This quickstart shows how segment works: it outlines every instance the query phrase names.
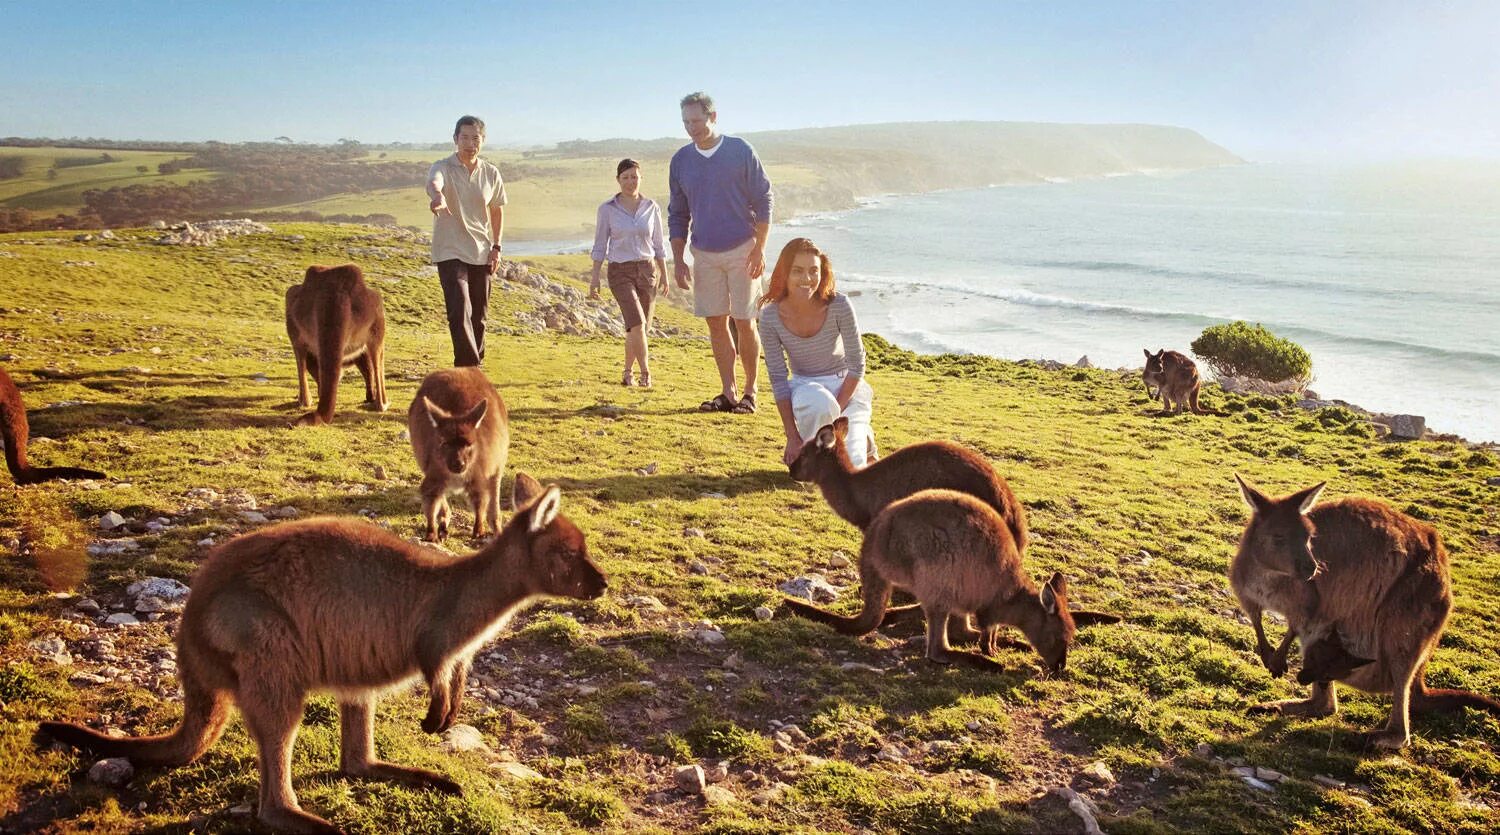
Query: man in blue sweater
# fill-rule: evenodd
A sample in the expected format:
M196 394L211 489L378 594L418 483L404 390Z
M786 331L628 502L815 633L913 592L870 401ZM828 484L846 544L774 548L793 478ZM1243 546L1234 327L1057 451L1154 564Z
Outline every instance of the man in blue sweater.
M693 289L695 315L705 317L722 388L717 396L700 404L701 411L730 411L744 415L756 411L756 383L760 352L756 321L773 198L771 184L752 147L741 139L718 134L713 101L706 93L695 92L680 101L683 125L692 142L674 154L670 164L669 230L678 286ZM737 399L735 365L737 353L745 374L744 396ZM691 242L692 266L683 257ZM732 318L738 339L729 331Z

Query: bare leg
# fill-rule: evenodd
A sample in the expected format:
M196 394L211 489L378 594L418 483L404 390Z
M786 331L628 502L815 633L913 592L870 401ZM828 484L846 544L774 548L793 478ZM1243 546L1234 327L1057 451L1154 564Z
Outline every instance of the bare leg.
M760 357L760 344L756 319L742 320L734 320L738 335L739 357L744 370L745 382L743 390L746 395L754 395L757 390L757 376Z
M721 379L721 393L731 401L737 401L735 383L735 367L736 349L729 330L729 316L706 317L715 363Z
M341 705L341 770L347 775L364 778L394 781L416 786L427 787L450 794L460 795L463 791L454 781L436 772L420 768L398 765L376 758L373 736L374 703L370 702L349 702Z

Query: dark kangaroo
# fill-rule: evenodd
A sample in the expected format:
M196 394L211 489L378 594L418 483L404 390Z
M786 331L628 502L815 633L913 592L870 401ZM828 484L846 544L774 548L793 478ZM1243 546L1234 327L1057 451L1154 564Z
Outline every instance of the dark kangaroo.
M843 634L863 635L877 628L885 617L893 587L903 588L917 598L927 620L927 659L946 664L957 658L988 667L999 666L983 656L950 650L948 639L949 616L974 616L982 635L981 652L992 655L997 651L999 626L1012 624L1021 630L1049 673L1063 670L1077 624L1119 622L1117 616L1091 612L1070 612L1067 607L1067 582L1061 573L1055 573L1039 591L1021 569L1021 556L1008 521L987 504L965 492L925 489L889 504L866 529L859 564L864 608L855 616L840 616L799 600L787 598L784 603L796 614L828 624Z
M447 538L449 517L448 492L464 488L474 512L473 537L483 536L488 521L489 529L499 531L500 483L509 452L508 411L498 392L478 367L437 370L423 380L408 411L408 426L412 447L424 475L420 488L428 542Z
M302 283L288 288L286 295L285 320L297 364L298 404L306 409L310 404L306 375L311 375L317 387L318 400L315 410L304 415L296 422L300 425L330 424L335 411L338 384L344 367L354 364L364 377L366 394L365 403L382 412L388 407L384 381L383 344L386 323L380 294L365 283L361 270L354 264L330 267L309 266Z
M196 573L177 635L179 676L184 693L183 719L176 731L152 737L113 738L77 724L43 722L40 728L52 737L100 755L127 757L138 765L173 766L194 761L219 738L234 701L259 749L260 787L259 819L273 828L300 833L338 832L328 821L300 809L291 781L292 748L309 689L333 690L341 704L341 770L349 775L398 781L457 794L460 786L437 772L385 762L375 757L372 721L378 696L386 689L420 674L431 688L431 704L421 727L434 734L448 728L456 717L473 652L498 632L518 609L541 594L593 600L606 590L607 580L590 559L582 532L560 512L560 491L518 473L514 501L519 510L498 537L477 552L456 558L419 547L364 521L325 518L286 523L241 536L213 550Z
M1194 414L1224 416L1223 412L1200 407L1198 400L1201 384L1195 362L1182 353L1163 349L1154 354L1143 348L1146 360L1142 375L1148 394L1154 397L1159 396L1162 401L1163 407L1159 414L1179 414L1185 407ZM1156 386L1156 394L1151 393L1152 386Z
M3 442L6 464L16 484L21 485L34 484L56 479L103 479L107 476L101 471L71 467L35 467L30 465L28 459L29 426L26 411L18 389L6 371L0 367L0 438Z
M1371 498L1346 498L1313 506L1322 485L1279 498L1269 498L1241 479L1241 493L1253 511L1230 567L1230 583L1256 630L1258 649L1264 659L1270 650L1259 621L1264 610L1280 612L1288 620L1288 636L1301 635L1304 653L1334 632L1346 657L1374 659L1371 663L1354 667L1336 679L1366 692L1392 694L1393 706L1385 727L1367 736L1368 745L1390 749L1402 748L1410 739L1410 714L1472 707L1500 715L1500 701L1467 691L1427 688L1424 669L1440 639L1452 607L1447 552L1436 529ZM1260 704L1253 709L1293 715L1328 716L1339 709L1334 683L1317 680L1308 699Z
M1297 677L1298 682L1305 685L1342 679L1360 667L1374 663L1374 659L1358 657L1347 650L1337 629L1333 629L1322 639L1302 643L1302 665Z

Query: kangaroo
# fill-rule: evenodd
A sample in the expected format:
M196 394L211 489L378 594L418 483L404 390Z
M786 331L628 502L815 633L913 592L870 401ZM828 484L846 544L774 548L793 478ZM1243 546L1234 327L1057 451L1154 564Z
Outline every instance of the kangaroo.
M593 600L606 591L607 580L590 558L582 532L560 512L561 492L520 473L513 490L518 511L498 537L476 552L456 559L412 544L360 520L321 518L279 524L234 539L213 550L196 573L177 634L179 676L184 693L183 723L173 732L151 737L113 738L76 724L43 721L41 730L56 739L103 756L129 757L136 765L173 766L193 762L217 740L227 722L229 701L236 703L259 750L259 819L271 827L297 833L339 832L328 821L300 809L290 779L292 748L308 690L331 689L341 702L341 770L348 775L398 781L458 795L460 786L437 772L394 764L375 758L372 717L380 692L420 674L428 683L432 697L422 730L439 733L455 721L473 652L500 630L517 610L541 594Z
M923 489L942 488L972 494L996 510L1006 522L1018 552L1024 551L1029 540L1025 511L1004 480L982 456L957 444L939 440L908 445L860 470L854 467L845 448L848 420L843 416L820 429L813 439L807 442L789 468L793 480L815 483L835 514L863 530L889 504ZM952 639L956 641L975 641L981 636L961 619L954 621ZM894 607L888 612L887 625L917 612L917 605Z
M1392 694L1393 706L1385 727L1366 736L1368 745L1395 750L1410 742L1410 714L1472 707L1500 715L1500 701L1467 691L1430 689L1425 684L1425 667L1444 630L1452 605L1447 552L1436 529L1371 498L1346 498L1313 506L1322 484L1278 499L1269 498L1240 478L1240 491L1253 512L1230 567L1230 584L1257 632L1257 648L1264 658L1269 649L1260 624L1262 610L1278 611L1288 619L1288 642L1293 632L1302 635L1304 654L1334 631L1347 656L1375 659L1352 669L1335 679L1366 692ZM1338 712L1336 690L1332 681L1315 681L1309 698L1256 705L1252 710L1320 717ZM1317 595L1311 598L1305 586L1311 586Z
M425 540L434 541L447 538L449 517L448 491L464 488L474 512L473 537L483 536L487 519L490 529L499 531L500 482L507 458L509 438L507 409L498 392L478 367L439 370L428 375L421 384L408 411L408 426L412 448L425 476L420 487L426 524Z
M840 616L790 597L784 601L793 613L828 624L843 634L862 635L878 627L886 613L893 587L901 587L917 598L927 620L926 658L944 665L958 658L996 669L1000 665L979 655L951 651L947 634L950 615L974 615L982 634L981 651L988 656L997 652L1000 625L1020 627L1048 673L1063 671L1077 624L1119 622L1118 616L1089 612L1068 612L1067 582L1061 573L1054 573L1039 592L1025 574L1010 522L988 504L969 494L944 489L926 489L890 503L866 529L859 564L864 606L857 616Z
M1146 360L1142 375L1149 396L1161 398L1163 407L1159 415L1178 414L1185 408L1195 414L1223 416L1223 412L1200 407L1198 400L1201 383L1195 363L1183 353L1163 349L1154 354L1143 348ZM1154 395L1151 390L1153 385L1157 388Z
M6 371L0 367L0 438L3 442L6 464L16 484L21 485L34 484L56 479L103 479L107 476L100 471L71 467L32 467L28 461L29 425L25 408L18 389Z
M365 379L366 403L381 411L388 409L384 378L383 345L386 323L380 294L366 285L361 270L353 264L332 267L309 266L302 283L288 288L286 295L285 319L297 366L298 404L305 409L310 403L306 375L310 374L318 390L317 408L298 419L297 425L315 425L331 423L335 410L337 390L344 366L356 365Z
M1357 669L1368 664L1374 663L1374 659L1358 657L1348 652L1337 629L1333 629L1321 640L1304 642L1302 652L1302 666L1297 677L1298 682L1305 685L1320 682L1329 682L1344 678Z

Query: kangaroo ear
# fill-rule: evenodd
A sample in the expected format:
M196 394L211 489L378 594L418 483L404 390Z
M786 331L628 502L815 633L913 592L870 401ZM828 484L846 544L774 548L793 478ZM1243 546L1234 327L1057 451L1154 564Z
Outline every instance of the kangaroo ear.
M1048 579L1047 584L1050 587L1058 594L1066 595L1068 589L1065 575L1059 571L1055 571L1053 575Z
M525 472L518 471L513 484L512 499L512 507L518 510L525 507L544 491L538 481Z
M532 534L539 532L557 518L560 508L561 492L559 488L554 485L547 488L540 499L531 507L528 528Z
M1048 614L1055 614L1058 609L1058 605L1057 598L1050 583L1045 584L1040 591L1039 598L1041 605Z
M842 441L847 437L849 422L847 417L841 416L833 422L832 427L835 436L837 440Z
M1264 513L1272 504L1268 498L1253 487L1235 472L1234 476L1239 486L1242 498L1253 514Z
M1300 513L1307 514L1313 506L1326 486L1326 482L1321 482L1313 486L1290 497L1290 498L1298 501Z
M463 422L471 425L477 428L480 424L487 413L488 403L487 399L481 399L464 415Z
M1123 616L1107 613L1084 610L1075 610L1070 613L1076 626L1082 626L1108 624L1115 624L1123 621Z
M823 449L833 449L837 442L834 427L830 425L821 428L818 432L815 439L818 446Z
M1153 358L1151 352L1147 349L1143 349L1143 353L1147 359Z
M421 399L429 420L434 428L436 428L439 420L446 420L451 419L452 415L435 404L427 397L427 396L423 395Z

